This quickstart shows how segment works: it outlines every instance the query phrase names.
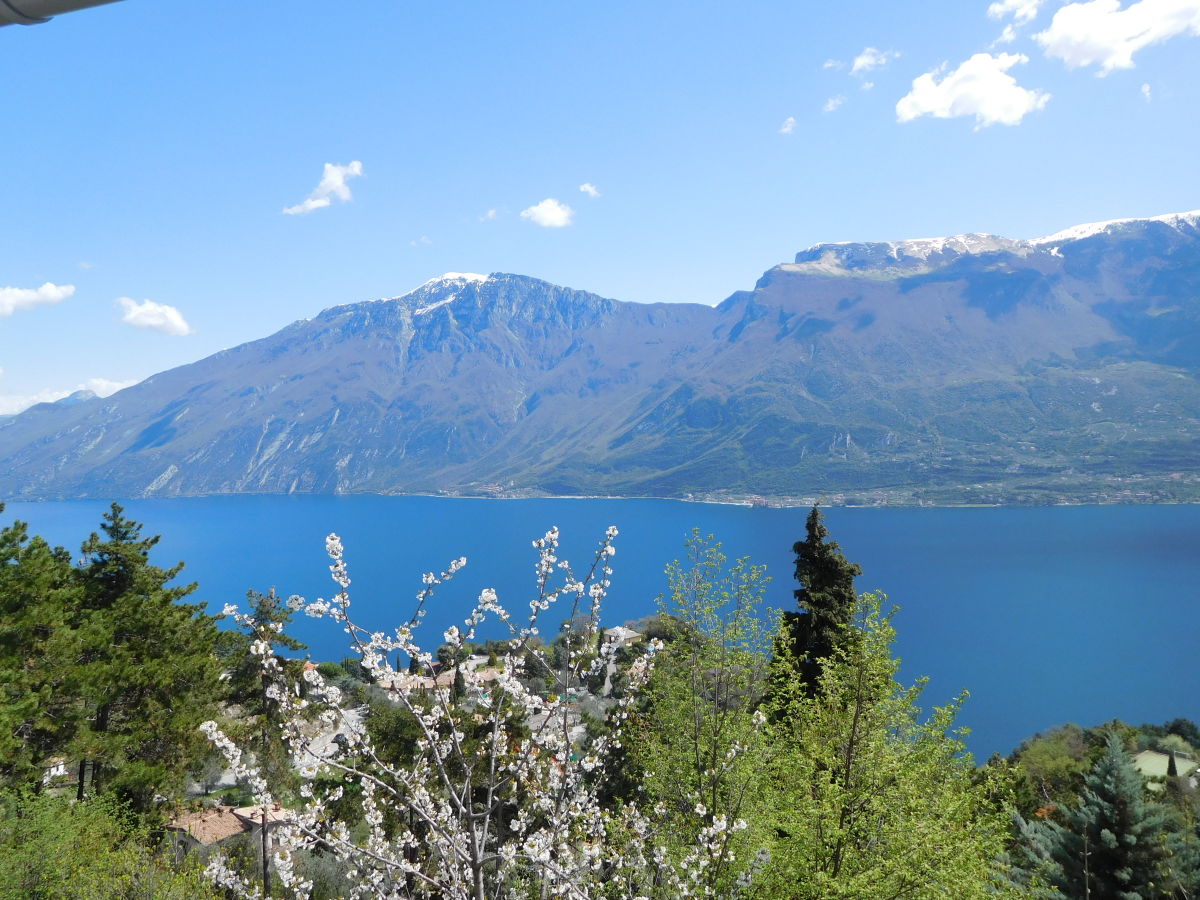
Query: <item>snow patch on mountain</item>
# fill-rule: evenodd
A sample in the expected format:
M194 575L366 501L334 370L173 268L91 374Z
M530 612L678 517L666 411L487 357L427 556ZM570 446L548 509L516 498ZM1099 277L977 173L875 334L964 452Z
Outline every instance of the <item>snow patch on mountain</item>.
M1152 222L1162 223L1174 228L1200 228L1200 210L1144 218L1131 218L1077 225L1045 237L1028 240L1006 238L990 234L972 233L941 237L882 242L831 242L817 244L797 254L794 263L782 265L779 269L793 273L832 276L849 276L886 279L909 276L933 270L961 256L994 252L1004 252L1022 256L1038 253L1061 255L1058 248L1070 242Z
M1182 226L1200 227L1200 209L1188 212L1176 213L1144 218L1127 218L1076 225L1047 236L1030 240L1029 244L1035 246L1064 243L1069 241L1078 240L1108 232L1116 228L1150 222L1159 222L1178 229Z

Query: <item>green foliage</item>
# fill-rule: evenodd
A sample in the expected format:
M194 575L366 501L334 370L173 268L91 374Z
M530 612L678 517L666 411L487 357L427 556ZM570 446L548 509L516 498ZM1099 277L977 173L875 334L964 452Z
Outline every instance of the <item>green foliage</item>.
M742 560L727 570L719 547L692 537L689 567L669 567L670 598L658 616L666 642L651 679L630 753L630 770L650 799L662 803L672 852L679 855L695 844L700 830L720 817L746 825L728 837L738 863L702 876L719 897L734 890L739 878L751 880L743 896L800 900L1020 896L1000 882L999 861L1008 834L1006 765L977 770L953 727L962 698L924 714L918 704L923 683L905 689L895 681L898 662L890 655L894 631L875 594L857 599L826 657L817 659L817 683L810 684L786 642L773 637L759 608L766 573ZM827 547L818 517L811 517L813 540ZM773 644L779 657L771 663L768 651ZM857 567L841 569L852 579Z
M846 560L835 541L828 540L828 530L823 523L819 508L814 506L807 519L805 539L794 544L796 581L801 585L793 592L801 611L785 613L782 639L787 652L779 654L790 659L807 691L811 694L816 691L820 680L822 661L832 656L855 632L849 628L858 604L853 579L862 573L861 566ZM788 675L781 676L786 682Z
M1050 820L1023 824L1021 849L1027 869L1037 869L1068 898L1089 897L1104 900L1143 900L1162 897L1189 896L1197 881L1196 847L1175 827L1165 806L1147 799L1143 779L1137 771L1120 735L1110 733L1103 753L1088 773L1077 805L1061 810L1061 821Z
M79 725L74 699L79 686L73 664L80 652L76 621L81 589L74 575L69 554L61 548L52 548L39 537L30 537L25 523L19 522L0 530L0 781L27 784L40 779L44 765L72 739Z
M890 653L895 629L880 612L881 595L865 594L858 603L853 640L843 641L823 663L815 691L800 678L774 694L774 751L769 761L778 803L772 864L762 877L759 896L809 900L950 897L989 897L1008 826L997 799L1004 797L1006 774L1002 767L978 771L952 726L962 697L923 716L918 703L924 682L905 689L894 680L898 664Z
M149 552L159 538L141 538L141 525L125 517L120 506L114 503L100 527L83 545L83 561L76 567L66 552L28 535L26 526L19 522L0 531L0 760L0 774L9 785L38 784L44 767L55 761L79 765L78 796L111 790L141 813L154 808L154 796L179 790L189 765L208 749L196 727L212 713L218 691L215 623L198 606L181 603L195 586L168 587L183 565L164 570L149 563Z
M667 569L669 595L659 611L666 643L643 695L644 703L630 752L631 775L652 801L664 803L670 849L680 855L696 845L699 831L721 817L731 823L741 819L754 825L726 836L742 859L766 842L767 817L761 805L767 799L764 760L770 751L764 740L762 714L755 714L764 692L770 635L761 608L767 578L765 568L741 559L728 567L720 545L694 531L688 542L688 565L673 562ZM734 872L707 869L703 876L714 889L731 887Z
M80 804L52 796L0 795L0 900L163 900L215 900L219 895L206 883L195 865L176 866L173 856L164 849L153 850L148 834L140 829L108 798L94 798Z
M83 546L83 564L77 571L83 591L78 625L82 647L78 663L80 727L68 750L70 757L90 761L90 791L112 790L139 812L150 810L155 795L178 789L191 760L209 750L197 727L214 712L218 691L215 619L202 613L203 606L179 602L195 590L195 585L167 587L183 568L182 564L164 570L149 563L149 551L160 538L141 538L141 525L125 517L122 508L115 502L103 519L101 534L93 533ZM86 782L80 778L79 793L83 796Z
M1097 752L1091 737L1084 729L1074 724L1066 724L1037 735L1024 742L1013 755L1017 809L1024 818L1031 818L1040 810L1047 811L1072 800L1082 785L1084 775L1090 768Z

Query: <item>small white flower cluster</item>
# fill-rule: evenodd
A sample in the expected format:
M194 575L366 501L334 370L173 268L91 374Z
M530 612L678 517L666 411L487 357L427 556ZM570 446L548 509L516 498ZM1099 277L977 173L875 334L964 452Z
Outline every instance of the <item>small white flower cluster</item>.
M284 673L263 639L255 643L269 697L277 706L281 732L297 764L303 808L291 812L291 823L272 827L274 871L292 897L308 898L312 888L296 871L295 854L305 848L333 855L353 872L352 898L475 898L523 895L581 899L614 895L692 898L716 896L703 872L732 859L728 836L745 825L718 816L705 823L698 845L679 862L656 845L656 822L665 820L661 810L643 811L633 802L611 810L600 801L600 790L661 643L652 640L629 667L625 694L609 715L609 731L584 747L572 742L571 704L561 696L609 663L616 647L606 641L596 653L601 602L609 590L617 528L608 528L587 573L579 579L558 555L558 528L535 541L537 590L526 625L513 626L494 589L484 589L462 627L448 627L442 638L457 655L489 617L507 626L510 637L494 680L485 685L476 671L458 670L468 688L464 699L431 678L433 658L415 640L427 599L467 564L455 559L441 575L425 574L414 617L389 635L360 628L349 619L349 578L340 538L331 534L325 543L338 592L330 601L290 598L288 608L334 619L351 636L364 668L410 718L418 734L411 758L401 761L376 748L362 715L341 708L341 694L313 668L303 672L304 696L284 684ZM539 616L560 601L570 602L569 619L587 624L567 634L567 650L553 666L537 640ZM255 804L273 803L268 783L211 721L202 729L255 794ZM217 858L208 869L211 879L240 897L260 895ZM420 675L405 674L390 666L398 651L417 663ZM348 795L356 798L357 812L349 822L334 813ZM540 677L555 690L546 698L526 686L530 676ZM338 733L343 739L322 741L310 725L314 710L321 734ZM240 623L249 618L226 608Z

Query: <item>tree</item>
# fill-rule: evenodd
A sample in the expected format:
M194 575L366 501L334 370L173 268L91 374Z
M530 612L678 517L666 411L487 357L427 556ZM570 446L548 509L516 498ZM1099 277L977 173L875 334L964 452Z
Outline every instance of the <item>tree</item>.
M215 618L203 614L203 605L179 602L194 591L195 585L167 586L182 571L183 563L166 570L149 563L149 554L160 538L142 538L140 524L126 517L116 502L102 519L101 534L93 533L83 545L83 565L76 571L81 590L78 623L80 650L76 668L80 679L78 696L82 723L71 744L72 755L79 760L78 796L111 790L141 813L153 807L155 796L180 787L191 762L206 749L198 734L198 725L213 714L219 690Z
M1144 900L1180 896L1179 890L1196 886L1195 860L1191 848L1179 843L1180 836L1172 827L1166 807L1146 799L1144 783L1119 735L1110 733L1103 754L1088 774L1077 805L1062 810L1062 821L1031 822L1025 826L1023 851L1027 868L1041 867L1048 881L1069 898L1091 898L1095 900Z
M459 559L440 574L426 574L416 616L389 635L356 627L347 617L349 578L336 534L326 539L339 592L332 600L306 603L306 613L329 616L352 635L365 668L416 725L417 739L392 759L383 758L368 731L340 706L340 693L315 670L305 670L308 697L298 699L271 656L260 657L265 671L280 685L285 732L296 758L314 758L300 770L302 805L294 822L275 831L274 866L280 882L297 897L308 897L311 887L292 864L297 849L315 842L353 870L358 896L511 900L528 898L713 897L700 877L705 869L723 864L729 821L717 818L701 831L691 852L676 860L654 852L660 839L655 812L633 802L611 807L600 801L611 754L621 741L630 706L648 674L656 643L630 665L629 694L611 713L611 728L589 745L581 745L571 704L531 692L522 679L553 679L555 686L583 682L612 655L612 646L590 663L601 603L609 588L615 528L610 528L588 572L579 578L557 554L557 528L535 542L537 583L524 624L517 624L492 589L485 589L462 627L450 627L443 635L454 659L489 617L511 628L502 657L503 673L483 691L477 672L464 672L468 696L456 702L448 686L425 691L419 680L391 667L397 650L429 670L434 658L414 641L424 602L466 563ZM537 637L542 614L557 604L570 604L568 618L586 610L589 621L582 650L560 653L563 669L554 672ZM213 721L203 729L254 787L257 803L271 803L271 787ZM317 705L323 725L343 731L347 741L321 746L300 720L306 709ZM254 896L255 889L216 859L210 867L212 877L241 895ZM338 805L353 794L358 817L345 819Z
M668 850L681 859L691 851L702 832L718 820L741 825L723 832L728 852L716 865L706 866L699 878L720 896L732 889L739 874L731 864L741 859L743 871L756 850L768 841L766 761L770 751L764 735L765 717L758 708L764 693L771 634L770 624L761 607L768 578L765 569L741 558L729 567L720 544L694 530L689 540L687 565L676 561L667 566L668 596L660 602L660 620L666 623L664 646L644 692L634 724L636 739L630 742L627 778L637 787L628 796L663 804Z
M52 756L61 753L80 725L75 701L76 675L73 665L79 654L76 613L80 592L67 551L51 547L41 537L30 537L26 523L19 522L0 530L0 780L17 785L37 785Z
M125 900L129 898L154 898L158 900L217 900L217 895L194 864L179 867L167 852L155 851L149 834L130 820L118 805L106 798L93 798L83 803L70 803L64 798L48 795L0 794L0 900L67 900L72 897L93 900Z
M293 618L292 605L299 602L298 598L283 599L273 587L266 593L247 590L248 613L240 613L231 605L224 610L242 627L240 632L223 632L220 637L221 657L226 667L228 700L238 705L242 713L229 729L255 756L258 765L279 791L292 781L293 763L286 745L279 732L278 702L270 679L264 676L261 660L263 656L271 656L281 668L289 672L294 683L302 684L301 674L306 661L283 658L282 651L295 652L306 649L306 645L284 631Z
M795 555L795 577L800 586L793 592L801 611L785 613L782 639L787 645L788 655L797 669L802 683L810 695L816 691L820 682L822 663L855 634L849 627L856 612L858 600L853 579L863 572L858 564L847 561L836 542L827 540L829 532L823 523L819 507L813 506L806 522L806 538L792 545Z
M1008 829L997 799L1005 794L1004 770L977 769L952 726L963 697L923 715L918 703L924 682L905 688L894 680L898 665L890 650L895 633L889 618L880 614L881 595L864 594L853 620L854 639L837 641L823 663L815 690L799 678L773 696L771 771L775 796L777 836L760 896L795 900L872 899L917 900L936 897L979 898L993 896L996 863Z

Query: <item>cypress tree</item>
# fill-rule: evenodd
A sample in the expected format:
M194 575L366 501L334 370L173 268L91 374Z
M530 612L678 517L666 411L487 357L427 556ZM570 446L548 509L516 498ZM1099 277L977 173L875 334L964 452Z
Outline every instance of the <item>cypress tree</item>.
M829 533L823 522L819 507L814 506L807 519L805 539L794 544L795 576L800 586L793 591L800 611L784 613L782 641L786 642L787 653L807 695L812 696L818 690L823 661L853 638L851 628L858 600L853 579L863 573L860 565L847 561L836 541L828 540Z

